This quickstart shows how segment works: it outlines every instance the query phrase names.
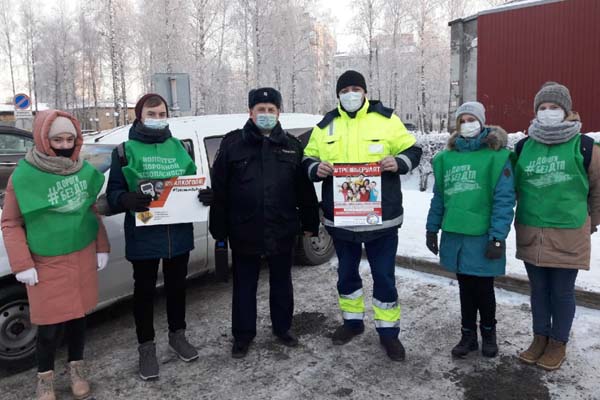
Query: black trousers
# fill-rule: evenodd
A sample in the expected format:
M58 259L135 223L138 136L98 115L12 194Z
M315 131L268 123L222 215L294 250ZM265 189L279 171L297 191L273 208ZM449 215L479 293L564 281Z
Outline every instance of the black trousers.
M68 361L79 361L83 359L85 340L85 317L84 317L60 323L48 325L39 325L38 329L36 349L36 354L38 365L38 372L44 372L54 370L54 365L56 350L60 336L60 332L64 327L64 332L68 347Z
M139 344L154 340L155 334L153 321L154 311L154 302L158 270L160 259L133 261L134 294L133 301L137 337ZM170 259L163 259L163 266L164 286L166 294L166 302L168 325L171 332L186 328L185 316L186 300L186 280L189 257L189 252Z
M494 277L482 277L470 275L456 274L459 284L461 307L462 327L471 330L476 330L477 326L477 316L478 310L480 315L480 324L484 327L494 327L496 323L495 315L496 311L496 304L494 286Z
M232 331L235 340L250 342L256 335L257 302L256 297L261 259L259 255L247 255L239 254L232 251L233 273ZM293 290L291 273L292 261L292 250L285 254L268 256L266 257L269 268L269 283L270 287L269 302L273 333L278 334L284 334L291 328L294 304L293 303Z

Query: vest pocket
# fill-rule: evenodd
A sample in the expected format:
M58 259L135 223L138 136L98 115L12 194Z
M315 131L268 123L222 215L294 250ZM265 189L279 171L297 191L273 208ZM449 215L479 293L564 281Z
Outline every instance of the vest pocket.
M341 156L341 141L339 136L326 136L323 140L323 146L321 158L324 161L332 162L336 162Z
M368 134L362 137L361 144L361 155L366 161L373 162L379 161L385 157L389 155L389 147L385 138L380 134Z

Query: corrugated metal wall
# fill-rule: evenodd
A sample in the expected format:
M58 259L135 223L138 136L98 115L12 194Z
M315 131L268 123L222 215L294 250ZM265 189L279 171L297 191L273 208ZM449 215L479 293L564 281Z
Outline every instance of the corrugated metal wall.
M477 87L478 99L486 106L488 123L502 125L508 132L525 131L533 115L533 99L540 86L550 79L564 84L570 89L573 100L573 108L581 114L584 132L600 131L600 0L568 0L552 3L483 15L478 18L478 70Z

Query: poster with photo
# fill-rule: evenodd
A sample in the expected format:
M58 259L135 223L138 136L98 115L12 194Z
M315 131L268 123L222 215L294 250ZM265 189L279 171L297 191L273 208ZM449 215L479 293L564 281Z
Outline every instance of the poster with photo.
M379 163L369 163L365 164L334 164L334 225L340 227L349 226L378 225L382 224L381 191L381 171Z
M208 207L204 206L199 202L197 197L199 189L205 188L206 180L205 176L191 175L189 176L183 176L162 180L144 180L139 182L139 189L142 193L150 195L153 199L149 207L149 211L135 213L136 226L147 226L160 225L206 221L208 220Z

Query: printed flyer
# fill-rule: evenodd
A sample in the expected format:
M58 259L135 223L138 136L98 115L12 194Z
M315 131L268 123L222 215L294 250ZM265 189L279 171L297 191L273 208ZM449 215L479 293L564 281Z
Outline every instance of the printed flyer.
M205 188L205 176L191 175L189 176L183 176L162 180L144 180L139 183L139 188L142 193L151 195L154 199L150 204L148 212L135 212L136 226L147 226L160 225L206 221L208 220L208 207L203 206L198 200L197 196L199 189Z
M334 164L334 226L349 226L378 225L382 224L381 191L381 171L379 163L370 163L366 164Z

